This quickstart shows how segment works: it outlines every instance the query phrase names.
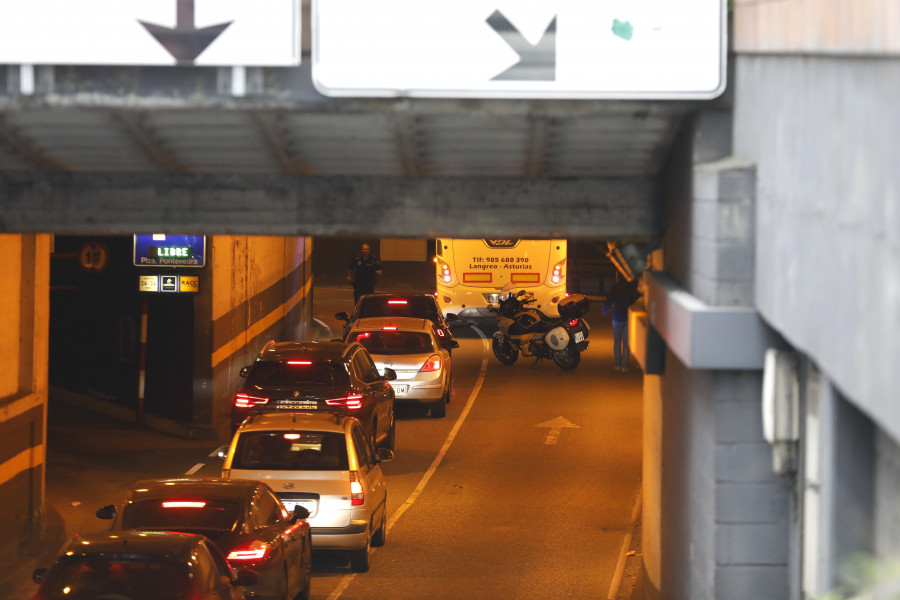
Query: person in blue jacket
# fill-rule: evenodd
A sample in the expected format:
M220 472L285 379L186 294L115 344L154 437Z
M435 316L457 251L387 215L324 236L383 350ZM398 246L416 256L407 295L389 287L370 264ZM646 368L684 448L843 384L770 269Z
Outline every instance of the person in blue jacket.
M628 337L628 309L640 296L637 290L636 281L627 281L621 273L616 272L616 281L611 288L602 309L604 316L612 309L612 321L614 352L615 370L622 372L627 370L630 357L630 351Z
M382 273L382 264L378 257L371 253L371 247L368 242L364 242L361 247L361 251L351 262L348 267L347 280L352 284L354 292L354 301L357 302L362 294L374 293L376 280Z

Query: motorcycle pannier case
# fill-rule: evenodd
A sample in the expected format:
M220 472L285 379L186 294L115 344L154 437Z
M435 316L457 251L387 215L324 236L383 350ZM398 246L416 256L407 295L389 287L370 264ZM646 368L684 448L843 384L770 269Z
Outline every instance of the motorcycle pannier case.
M561 317L565 319L574 319L582 316L587 312L589 305L588 299L583 294L574 294L561 299L558 304L558 311Z

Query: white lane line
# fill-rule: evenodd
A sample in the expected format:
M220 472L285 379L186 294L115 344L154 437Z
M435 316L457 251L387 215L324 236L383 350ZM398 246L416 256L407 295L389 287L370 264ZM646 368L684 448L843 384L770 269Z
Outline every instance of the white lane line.
M621 586L625 565L632 540L637 521L640 515L642 499L642 490L639 486L631 520L626 530L616 567L608 595L608 600L616 600Z
M201 469L204 465L204 463L197 463L190 469L184 474L188 475L192 475L194 474Z
M470 411L481 388L486 374L489 356L489 345L486 337L476 325L470 327L475 330L482 339L483 353L482 363L480 372L472 391L469 396L466 404L434 460L412 493L391 516L386 525L386 533L390 531L402 515L417 499L442 461L449 448ZM328 596L326 600L337 600L357 576L353 573L343 577L333 592ZM370 549L370 555L377 549Z

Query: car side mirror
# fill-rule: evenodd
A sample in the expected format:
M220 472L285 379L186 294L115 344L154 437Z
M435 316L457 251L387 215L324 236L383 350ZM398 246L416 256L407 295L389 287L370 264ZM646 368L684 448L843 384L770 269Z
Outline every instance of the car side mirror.
M299 505L295 505L293 512L293 521L301 520L309 518L310 514L309 510L305 507L298 504Z
M346 322L349 322L350 318L349 319L349 315L346 311L343 311L335 313L334 317L339 320L342 320Z
M97 510L95 514L97 518L108 520L114 519L117 513L117 509L115 505L106 505Z
M255 586L258 582L258 576L255 571L243 569L237 572L234 582L234 586Z
M386 448L381 447L376 449L376 458L377 462L384 462L388 461L393 460L394 456L393 450Z
M448 345L448 347L452 349L457 348L460 346L459 342L455 340L451 340Z
M43 580L48 572L48 568L37 568L33 573L32 579L34 583L40 584Z
M383 377L387 380L397 380L397 375L395 370L386 366L383 371L384 371Z
M250 366L244 366L246 367L242 367L238 374L242 377L248 377L248 376L250 372Z

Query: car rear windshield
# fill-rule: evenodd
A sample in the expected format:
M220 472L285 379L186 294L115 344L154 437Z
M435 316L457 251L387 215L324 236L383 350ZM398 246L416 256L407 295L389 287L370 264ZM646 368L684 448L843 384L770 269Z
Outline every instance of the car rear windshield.
M408 317L428 319L433 322L437 322L438 316L435 300L430 297L416 297L400 298L379 297L375 298L364 298L360 306L359 318L386 316Z
M434 351L434 343L428 334L420 332L374 330L355 333L355 339L368 350L370 354L383 355L414 354L425 353Z
M261 470L348 470L349 466L345 438L344 434L339 432L293 431L288 432L283 431L252 431L241 433L232 462L232 469Z
M248 376L248 384L261 388L284 387L324 386L336 387L349 385L349 377L343 363L317 362L299 359L295 361L260 361L253 365Z
M233 531L240 523L243 515L243 506L237 501L205 498L187 493L183 495L135 501L128 504L123 508L122 528L128 530L167 530L196 533L221 532Z
M62 557L54 567L50 569L42 585L41 592L36 598L40 600L81 600L103 598L127 598L135 600L189 600L195 597L192 593L190 575L185 563L173 560L134 556L123 558L112 556L87 556L76 555Z

